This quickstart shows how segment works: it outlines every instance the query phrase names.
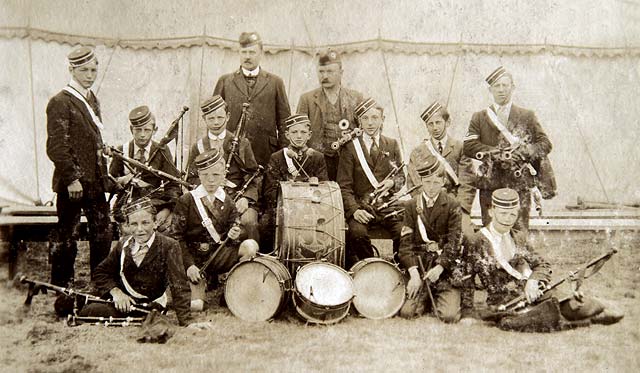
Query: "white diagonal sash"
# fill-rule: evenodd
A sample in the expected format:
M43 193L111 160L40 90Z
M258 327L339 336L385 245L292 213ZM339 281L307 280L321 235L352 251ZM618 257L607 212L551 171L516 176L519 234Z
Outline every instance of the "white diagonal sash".
M207 230L212 239L217 243L220 243L220 236L214 227L213 222L209 217L207 213L204 205L200 199L204 197L208 195L208 194L202 185L200 185L190 192L195 202L197 209L202 220L202 224Z
M494 239L493 236L485 226L479 230L488 240L492 247L493 255L503 269L513 277L519 280L527 279L529 277L524 275L510 265L508 261L506 261L502 255L498 255L499 245Z
M128 157L129 155L129 142L127 142L123 144L123 154ZM130 172L129 168L124 165L123 164L124 170L124 175L126 175L130 174Z
M120 270L119 274L126 291L130 295L136 298L143 299L148 299L148 297L136 291L128 282L124 274L125 249L132 239L130 236L123 244L120 259ZM152 301L157 303L166 308L167 303L168 299L165 291L162 296Z
M352 140L357 157L366 176L368 180L375 190L379 187L379 182L375 177L366 160L363 150L359 141L357 138Z
M491 109L487 107L486 112L489 118L492 123L500 132L507 140L512 147L518 144L520 140L517 136L513 135L501 122L497 116Z
M100 131L104 130L104 126L101 121L95 113L84 97L83 95L82 95L74 89L68 86L62 89L71 94L83 103L90 114L93 122L98 127Z
M424 141L428 149L438 160L444 167L446 172L451 178L454 182L455 186L460 184L457 176L455 172L449 163L433 146L433 145L429 139L427 139Z
M284 147L286 148L283 148L283 153L287 167L289 173L295 178L298 176L299 172L298 170L293 163L293 159L286 153L289 151L288 147Z

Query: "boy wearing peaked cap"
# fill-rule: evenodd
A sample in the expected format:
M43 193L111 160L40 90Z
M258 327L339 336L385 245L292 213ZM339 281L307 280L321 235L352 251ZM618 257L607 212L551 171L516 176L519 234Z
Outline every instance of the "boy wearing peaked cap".
M421 192L406 203L400 241L399 256L401 265L406 268L410 276L407 286L408 298L400 313L402 317L411 318L422 314L427 304L433 307L433 311L440 320L449 323L458 322L461 316L461 291L453 287L450 280L454 270L461 257L461 213L459 203L451 196L443 190L446 178L445 169L435 155L427 158L416 170L422 186Z
M103 127L99 102L91 88L97 76L98 64L94 51L87 47L80 47L72 51L68 56L68 67L71 77L69 84L60 92L50 99L46 109L47 121L47 135L46 152L54 166L52 189L57 194L56 207L58 222L50 243L51 259L51 283L60 286L68 286L74 279L74 264L77 251L78 227L83 210L87 218L89 231L90 265L92 273L100 262L108 255L111 244L111 224L109 216L109 206L105 197L110 188L105 159L102 155L103 142L102 135Z
M239 54L241 66L234 72L221 76L216 83L213 94L221 96L228 105L230 116L228 129L233 133L238 125L244 103L250 104L243 130L244 135L250 142L257 163L265 167L269 160L270 155L284 146L286 142L283 136L283 122L290 114L290 108L283 81L277 76L264 70L260 63L264 53L262 40L257 32L243 32L239 38Z
M201 184L193 190L180 197L176 203L171 230L171 236L180 242L186 273L192 284L192 310L202 310L204 305L204 289L217 285L217 275L228 272L239 260L253 257L259 249L256 240L247 239L240 222L239 213L232 199L223 187L225 183L224 171L225 165L223 156L217 149L211 149L197 156L194 162ZM229 238L203 274L201 270L205 262L220 246L225 237Z
M198 139L191 147L188 164L188 182L196 185L200 184L197 167L195 165L195 160L197 156L211 149L215 149L222 153L225 164L229 163L226 179L225 191L236 201L236 207L240 215L241 222L249 238L259 241L258 216L259 189L262 182L262 176L252 177L258 171L258 165L248 139L240 134L237 144L233 146L235 134L228 130L230 115L229 107L220 95L215 95L202 102L201 106L202 116L207 126L207 136ZM242 195L238 195L247 181L248 184Z
M117 198L114 207L114 218L121 223L125 220L121 211L122 207L142 197L150 198L157 212L156 220L159 232L164 232L171 224L171 212L176 200L182 192L178 183L163 179L149 172L141 170L127 164L119 158L114 158L110 165L109 172L116 180L122 189ZM129 114L130 129L133 139L117 148L127 157L137 160L155 169L179 178L180 174L174 163L172 153L166 145L161 145L152 139L157 130L156 119L147 106L140 106L131 110Z
M311 124L311 137L309 141L309 147L324 153L329 179L335 181L337 176L337 169L339 161L339 151L332 149L331 144L342 136L342 130L338 124L345 119L349 123L348 129L351 130L356 127L353 112L355 108L363 99L363 95L359 92L345 87L341 84L343 69L340 52L330 49L319 52L317 63L317 73L320 87L305 93L300 98L297 109L297 113L307 115Z
M263 187L265 202L265 212L261 219L261 235L263 239L261 247L267 251L271 251L273 244L273 240L278 194L281 181L299 181L308 182L311 178L315 178L319 181L328 181L327 170L323 154L307 146L308 141L312 135L310 128L310 121L306 115L297 114L289 117L285 121L285 135L290 145L272 154L269 163L265 177Z
M492 191L491 206L489 210L490 222L478 232L472 240L467 261L472 274L477 275L487 293L487 306L494 308L524 294L528 303L554 298L557 305L555 309L556 317L548 318L549 313L541 314L540 317L508 318L501 320L499 326L503 328L527 331L550 331L556 328L582 326L592 323L611 324L623 319L623 314L613 307L607 305L601 300L576 293L567 297L559 297L560 292L556 290L543 294L539 285L550 283L552 273L550 264L535 252L534 248L527 240L527 235L515 232L513 228L519 216L519 211L522 207L518 194L514 189L503 188ZM547 320L557 320L560 316L559 324L548 324ZM535 311L529 315L537 315Z

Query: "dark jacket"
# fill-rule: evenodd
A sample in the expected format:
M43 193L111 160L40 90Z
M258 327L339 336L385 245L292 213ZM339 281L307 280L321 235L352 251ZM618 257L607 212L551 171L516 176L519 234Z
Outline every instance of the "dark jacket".
M284 149L282 149L272 155L265 176L263 190L267 208L276 208L279 189L279 183L282 181L307 181L311 177L317 177L319 181L327 181L328 178L326 166L323 154L309 147L298 164L295 159L293 162L299 173L295 178L289 171L284 155ZM302 165L301 169L298 165Z
M78 179L82 185L84 191L89 194L93 193L97 194L104 192L104 176L106 176L106 161L97 154L102 149L103 143L99 128L93 122L91 116L86 107L82 102L64 90L50 99L46 109L47 117L47 155L54 164L54 170L52 182L53 191L57 193L64 191L71 182ZM100 117L99 103L96 99L93 103L95 107L94 112Z
M146 296L150 302L158 298L170 287L173 303L180 325L187 325L190 321L190 289L186 275L178 242L157 232L154 241L139 267L134 263L129 246L134 243L132 238L126 247L122 247L127 239L120 240L116 246L95 270L95 282L98 288L103 294L107 294L112 289L116 287L127 293L120 276L121 252L125 249L124 271L125 278L132 288L139 293Z
M329 156L337 156L337 152L331 148L331 144L341 136L341 130L336 126L328 126L324 119L324 115L328 110L324 103L328 102L322 98L324 94L321 87L305 93L300 98L297 109L297 114L305 114L310 118L312 135L309 141L308 146L321 152ZM354 109L363 99L363 95L359 92L341 86L339 94L339 99L341 111L341 118L349 121L351 130L356 127L353 113Z
M219 94L229 106L231 115L227 130L234 132L238 124L241 115L243 103L250 103L249 114L243 129L243 133L250 143L257 163L266 167L271 154L285 145L283 122L290 115L291 111L283 82L281 78L266 71L261 67L254 87L250 89L240 69L219 78L214 90L214 94Z
M377 180L380 182L389 174L392 169L392 161L396 166L400 166L402 162L401 150L396 140L380 135L379 154L376 160L371 159L368 150L360 137L355 139L344 146L341 150L336 182L340 185L342 194L345 214L345 218L350 218L356 210L364 208L363 201L374 189L367 178L358 159L353 143L353 141L359 141L368 164ZM405 177L403 172L398 172L393 180L395 184L391 191L396 192L400 190L405 182Z

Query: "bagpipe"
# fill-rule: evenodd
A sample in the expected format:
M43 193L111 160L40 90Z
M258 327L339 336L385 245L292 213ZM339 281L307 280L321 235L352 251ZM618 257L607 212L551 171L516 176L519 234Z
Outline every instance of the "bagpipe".
M619 251L615 248L611 248L610 250L591 260L574 271L570 271L567 276L550 283L539 282L539 288L541 292L541 296L533 302L529 302L525 294L523 294L501 305L483 311L480 316L483 320L490 321L498 321L504 317L515 316L527 313L531 309L549 299L543 296L555 289L563 283L570 282L574 285L572 294L565 298L555 301L559 303L572 298L579 290L583 281L599 271L602 267L612 256Z
M236 152L239 145L241 136L242 134L242 130L248 117L247 113L250 105L249 103L242 103L242 110L240 118L231 143L231 147L229 152L225 166L225 177L229 170L233 157Z
M341 137L335 141L331 144L331 148L336 151L349 142L363 133L362 129L357 127L353 129L349 130L350 124L347 119L343 119L339 121L338 126L341 131Z
M421 187L419 184L403 192L399 192L391 195L387 190L384 189L383 184L388 180L392 180L397 174L403 170L405 163L399 165L395 165L391 161L392 169L372 192L365 196L361 203L364 209L375 217L375 222L383 221L383 220L400 216L404 211L404 207L400 200Z
M29 310L34 296L40 294L46 294L48 290L54 291L58 294L71 298L73 302L73 308L71 313L67 315L67 325L74 326L86 323L109 326L126 326L141 325L145 317L129 317L123 318L95 317L79 316L78 311L87 304L92 303L115 304L113 300L100 298L94 295L77 291L71 288L63 287L49 283L30 279L23 275L19 276L19 283L28 284L28 290L27 297L24 302L24 306ZM154 308L151 304L145 303L131 305L131 310L143 314L148 315Z

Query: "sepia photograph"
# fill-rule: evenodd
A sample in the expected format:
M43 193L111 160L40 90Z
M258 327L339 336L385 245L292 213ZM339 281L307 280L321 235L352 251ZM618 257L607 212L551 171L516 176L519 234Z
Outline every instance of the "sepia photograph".
M0 0L0 317L0 372L522 372L635 372L640 371L640 222L640 0L351 0Z

